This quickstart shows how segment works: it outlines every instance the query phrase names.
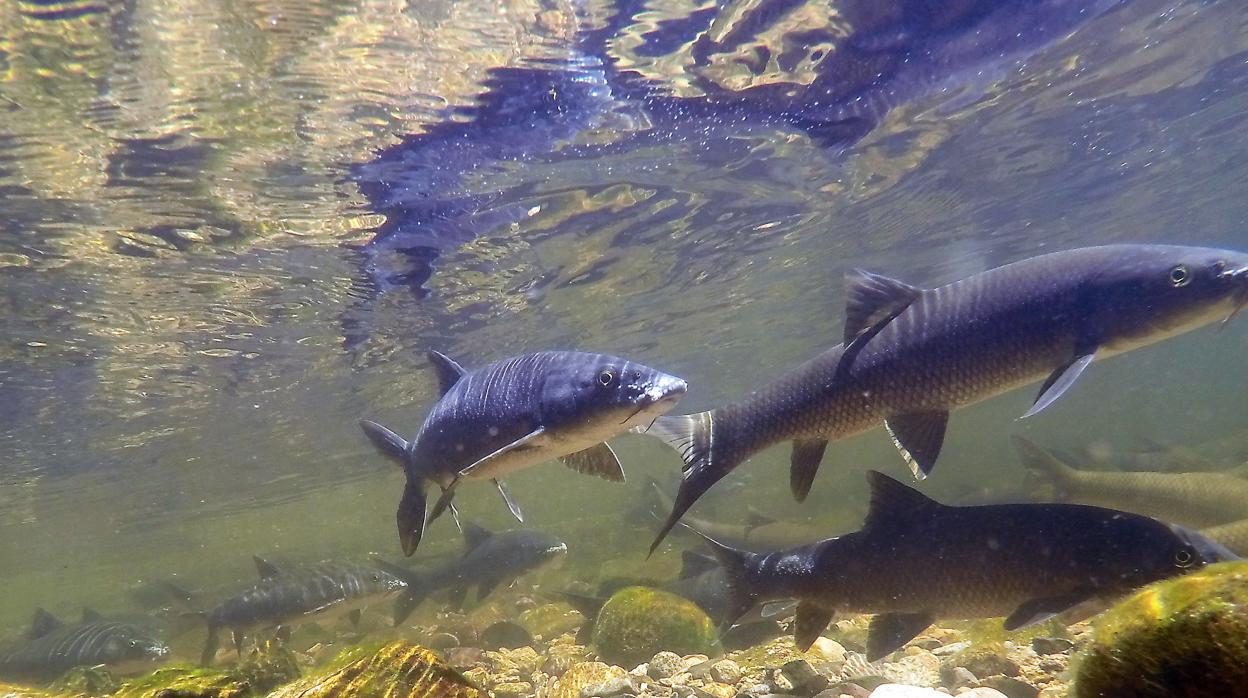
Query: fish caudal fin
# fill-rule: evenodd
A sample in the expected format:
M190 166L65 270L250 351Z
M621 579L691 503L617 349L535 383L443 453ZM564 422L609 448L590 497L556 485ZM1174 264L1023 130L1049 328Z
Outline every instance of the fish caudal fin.
M713 460L715 443L714 410L688 415L659 417L645 433L660 439L677 451L683 460L682 479L671 511L649 549L651 555L666 536L702 494L737 465L737 461L730 459Z
M702 537L725 572L725 585L727 589L728 604L722 619L724 629L730 627L738 619L753 608L758 601L758 594L750 582L755 577L752 573L759 555L727 546L707 536L696 529L690 529Z
M1070 486L1078 472L1066 463L1054 453L1023 437L1014 434L1011 440L1023 466L1031 472L1038 474L1055 487L1058 499L1066 499L1069 495Z
M396 517L400 541L404 554L409 557L415 552L423 536L425 526L426 500L425 483L422 478L409 473L401 500L399 504Z

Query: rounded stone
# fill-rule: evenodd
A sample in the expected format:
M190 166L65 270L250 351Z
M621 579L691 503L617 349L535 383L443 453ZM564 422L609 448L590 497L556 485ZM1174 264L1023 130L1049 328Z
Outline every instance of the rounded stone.
M1181 577L1145 587L1104 614L1096 623L1093 639L1078 656L1071 694L1073 698L1126 695L1144 698L1179 695L1195 698L1240 695L1248 684L1248 561L1213 565Z
M727 684L736 684L741 678L743 674L741 667L738 663L730 659L722 659L711 664L710 669L710 677L717 682Z
M681 672L685 669L685 665L680 655L673 652L665 651L661 651L654 655L648 664L648 673L650 677L657 679L662 679L671 677Z
M636 666L662 649L679 654L719 654L718 637L713 623L703 610L688 600L670 593L646 587L627 587L617 592L604 604L597 617L593 633L592 645L604 660L624 666Z

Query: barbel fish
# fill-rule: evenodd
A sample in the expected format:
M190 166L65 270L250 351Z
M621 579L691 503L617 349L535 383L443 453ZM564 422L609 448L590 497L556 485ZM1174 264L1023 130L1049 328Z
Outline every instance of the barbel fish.
M1123 244L1065 250L1008 264L935 289L922 289L859 269L847 276L848 297L843 342L740 401L699 414L659 417L648 431L679 451L685 464L674 509L651 546L651 552L702 493L752 455L773 444L792 440L790 486L799 502L807 496L828 443L883 424L915 476L921 478L932 470L942 445L950 412L1043 379L1038 396L1024 417L1048 407L1072 386L1093 360L1144 346L1218 320L1228 321L1248 300L1248 254L1211 248Z
M361 426L377 450L403 467L407 483L396 515L403 552L410 557L418 547L426 525L426 486L432 482L442 487L442 494L427 518L431 522L450 506L454 492L461 480L491 479L514 517L523 523L523 516L500 478L509 473L556 457L573 470L620 482L625 475L607 440L640 425L647 425L673 407L688 389L684 380L643 365L609 355L568 351L545 351L516 356L470 371L436 351L428 355L438 373L442 395L410 442L380 424L362 419Z
M870 470L871 505L862 530L813 544L767 554L743 552L706 539L726 570L737 613L774 599L797 598L795 640L800 649L809 648L837 612L876 613L868 629L867 656L871 662L903 646L938 619L966 619L1005 616L1004 628L1014 631L1078 607L1114 598L1146 584L1237 556L1194 531L1143 516L1085 505L1034 503L956 507L944 505L881 473Z
M74 667L104 665L115 673L130 673L150 666L169 657L169 648L155 633L137 624L103 618L91 611L84 611L82 623L67 625L40 607L36 612L26 641L0 648L0 676L12 679L49 680Z

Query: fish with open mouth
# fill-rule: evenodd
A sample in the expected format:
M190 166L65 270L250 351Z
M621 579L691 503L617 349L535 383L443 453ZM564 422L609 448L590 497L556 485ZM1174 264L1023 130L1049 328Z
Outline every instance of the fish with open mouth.
M441 486L442 494L427 518L431 522L450 506L456 488L463 480L492 480L512 514L523 523L523 516L500 478L509 473L556 457L572 470L620 482L625 478L618 459L606 441L637 426L648 425L675 405L688 389L684 380L644 365L609 355L569 351L545 351L516 356L470 371L443 354L431 351L429 357L438 373L442 395L410 442L376 422L361 420L361 427L377 449L404 468L407 483L396 515L403 552L410 557L418 547L426 525L426 488L430 482Z
M752 455L778 442L793 441L789 484L799 502L807 496L829 441L866 431L882 423L916 477L925 477L936 464L951 411L1038 381L1044 381L1026 418L1048 407L1070 388L1093 361L1153 343L1217 321L1228 322L1248 300L1248 254L1220 249L1165 245L1122 244L1066 250L1018 261L933 289L924 289L858 269L847 275L848 298L843 341L742 400L704 413L659 417L648 431L678 451L685 463L674 507L651 547L651 552L703 493Z

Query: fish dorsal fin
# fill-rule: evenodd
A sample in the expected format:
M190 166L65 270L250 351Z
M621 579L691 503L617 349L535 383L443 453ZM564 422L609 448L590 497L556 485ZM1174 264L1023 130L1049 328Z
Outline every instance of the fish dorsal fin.
M280 569L273 563L259 556L253 556L253 560L255 564L258 573L261 579L266 579L280 575Z
M458 363L449 357L437 351L431 350L426 354L438 375L440 394L444 394L450 390L467 371Z
M477 524L469 522L464 522L462 527L465 544L465 552L474 550L494 535L491 531Z
M28 633L28 639L34 640L44 636L62 627L63 623L49 612L41 607L35 609L31 627Z
M874 327L886 324L902 312L922 294L921 289L891 278L855 268L846 274L845 281L848 299L846 309L844 340L847 345L860 334Z
M678 577L680 579L689 579L719 568L718 560L713 556L688 550L682 551L682 565Z
M88 607L84 607L82 613L81 619L82 623L90 623L102 620L102 615L94 609Z
M920 492L878 471L870 470L866 474L872 492L868 512L862 528L890 527L900 522L907 521L918 515L928 514L944 506Z

